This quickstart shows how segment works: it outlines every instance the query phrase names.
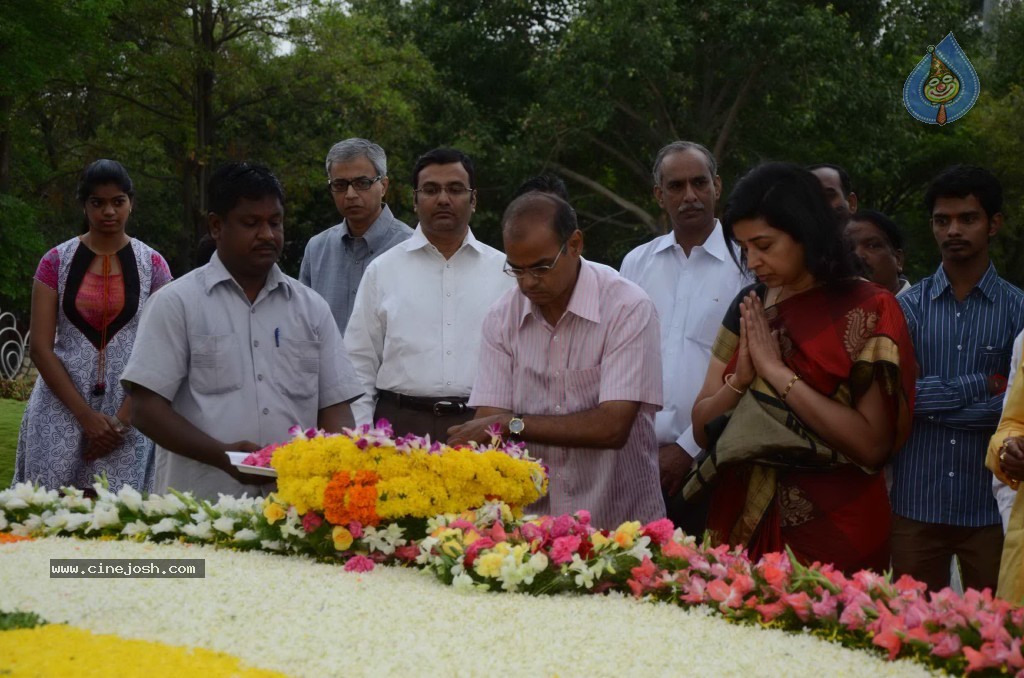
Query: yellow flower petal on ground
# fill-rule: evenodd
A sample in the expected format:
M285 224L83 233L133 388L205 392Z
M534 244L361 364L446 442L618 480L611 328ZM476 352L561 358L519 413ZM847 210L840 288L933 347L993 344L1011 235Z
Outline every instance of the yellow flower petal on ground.
M241 677L268 678L286 675L277 672L249 667L233 656L201 648L187 648L140 640L131 640L112 635L101 635L65 625L52 624L34 628L0 632L0 675L25 676L44 676L73 675L77 678L104 677L118 671L129 671L134 675L173 675L177 677L194 676L205 678L236 676Z

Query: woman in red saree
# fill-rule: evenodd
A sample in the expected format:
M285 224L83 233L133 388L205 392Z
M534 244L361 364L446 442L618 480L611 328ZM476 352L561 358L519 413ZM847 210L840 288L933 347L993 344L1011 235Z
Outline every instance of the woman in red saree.
M842 239L839 217L828 206L816 177L796 165L770 163L751 170L736 186L723 217L724 232L740 246L745 265L760 281L739 294L723 321L702 391L694 404L693 419L697 439L709 452L699 461L686 491L692 494L705 485L713 487L708 526L714 540L747 547L752 558L789 547L801 562L827 562L848 573L867 568L881 571L889 567L890 506L881 469L907 438L912 418L916 363L902 311L890 292L857 276L852 256Z

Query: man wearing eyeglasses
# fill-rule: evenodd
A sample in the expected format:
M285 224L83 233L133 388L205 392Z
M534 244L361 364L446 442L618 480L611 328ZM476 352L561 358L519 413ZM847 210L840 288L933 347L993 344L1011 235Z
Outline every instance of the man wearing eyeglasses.
M506 293L492 308L484 322L479 367L469 404L477 408L476 419L451 430L449 442L486 441L490 425L499 424L504 434L524 441L533 455L542 459L549 469L549 494L531 506L529 511L553 515L588 510L595 527L613 529L626 520L652 521L666 515L659 484L654 414L662 405L661 353L657 315L653 303L644 291L611 268L582 259L583 236L572 208L557 196L532 191L511 202L503 218L503 239L507 257L506 272L518 281L518 289Z
M685 475L702 448L695 442L691 425L691 409L703 383L713 343L729 304L749 280L744 276L715 216L716 203L722 191L714 156L703 145L687 141L676 141L660 149L653 166L654 197L666 214L671 230L628 253L621 265L621 274L644 289L654 302L660 319L665 405L656 417L661 483L669 517L689 534L702 535L706 520L706 503L684 504L679 494Z
M419 223L413 235L370 263L360 285L344 341L366 393L352 408L358 424L388 419L397 435L413 433L444 442L448 428L473 416L467 402L475 374L483 319L490 305L515 283L502 273L504 255L476 239L468 225L477 201L473 162L462 151L441 148L430 151L416 160L412 180Z
M413 232L409 226L395 218L390 209L383 201L388 185L386 153L379 145L362 138L350 138L335 144L326 157L327 184L337 209L343 218L342 222L311 238L306 247L300 269L299 281L315 290L327 300L340 331L345 333L360 281L369 263L395 245L409 238Z

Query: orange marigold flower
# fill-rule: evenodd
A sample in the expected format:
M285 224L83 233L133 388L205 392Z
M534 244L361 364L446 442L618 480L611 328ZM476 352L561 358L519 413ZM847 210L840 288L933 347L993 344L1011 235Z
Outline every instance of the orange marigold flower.
M371 471L357 471L354 477L348 471L342 471L335 474L325 489L324 498L324 516L333 525L346 525L352 522L357 522L363 525L378 525L380 520L376 510L378 496L376 486L379 476Z

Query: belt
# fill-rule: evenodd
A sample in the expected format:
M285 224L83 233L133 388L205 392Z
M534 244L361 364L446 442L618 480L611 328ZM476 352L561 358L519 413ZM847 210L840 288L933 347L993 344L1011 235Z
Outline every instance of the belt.
M474 411L468 405L468 397L425 397L411 396L386 390L378 390L378 400L390 402L403 409L408 409L433 413L436 416L454 415Z

